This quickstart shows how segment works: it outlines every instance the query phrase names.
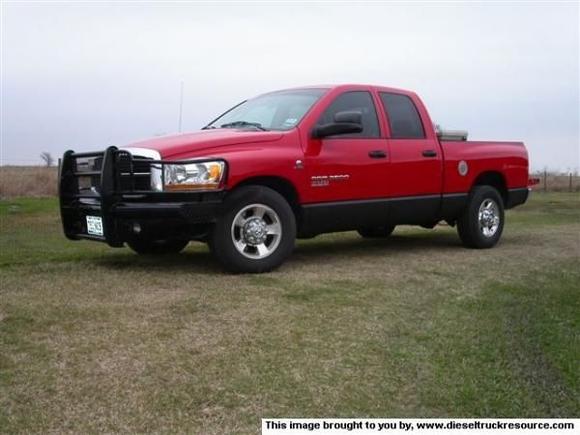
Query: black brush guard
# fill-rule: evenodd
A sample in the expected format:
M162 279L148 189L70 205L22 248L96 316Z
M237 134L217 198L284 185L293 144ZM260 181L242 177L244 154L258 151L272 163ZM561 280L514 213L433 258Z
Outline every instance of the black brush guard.
M215 221L225 194L224 190L176 192L167 192L151 189L151 175L154 170L158 171L163 186L164 166L170 164L200 163L210 161L224 161L220 159L197 159L185 161L172 161L156 160L132 156L128 151L120 150L115 147L109 147L105 151L84 153L65 152L59 166L59 192L61 219L66 237L72 240L87 239L105 242L114 247L123 246L124 242L135 236L133 229L136 223L143 224L147 227L159 227L168 231L179 232L181 236L193 238L205 224L210 224ZM93 216L102 218L103 236L88 234L86 216Z

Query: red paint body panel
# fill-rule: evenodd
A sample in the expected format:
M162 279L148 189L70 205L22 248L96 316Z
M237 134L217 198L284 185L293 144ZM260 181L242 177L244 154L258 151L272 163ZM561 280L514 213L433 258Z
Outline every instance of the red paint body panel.
M527 187L529 175L528 160L528 155L524 144L520 142L478 142L474 141L454 142L445 142L441 143L444 154L444 185L443 192L447 193L464 192L468 191L477 177L483 173L491 171L501 173L508 189ZM469 164L469 171L464 177L459 174L457 167L461 159Z
M528 155L522 142L439 142L426 108L416 93L389 88L363 85L341 85L327 88L326 92L314 105L295 128L288 131L250 131L246 129L218 129L158 138L132 144L130 146L157 150L163 159L180 160L198 157L219 157L228 161L228 176L225 187L230 190L240 183L255 177L277 177L288 181L295 187L301 204L363 199L399 197L469 192L476 178L487 171L500 173L508 188L525 188L528 184ZM376 107L381 133L380 138L340 138L312 139L311 132L320 116L336 97L345 91L370 91ZM379 98L380 91L404 94L414 102L423 123L426 138L422 139L391 139L387 114ZM331 181L326 187L313 185L312 176L349 176ZM374 150L386 150L386 159L370 159L368 153ZM458 165L463 159L470 169L464 177L459 174ZM423 157L424 150L435 150L436 157ZM303 168L296 164L300 159Z
M215 130L202 130L197 132L177 135L164 136L146 140L131 144L130 147L148 148L158 151L163 159L175 159L192 156L197 156L199 152L207 151L211 154L219 149L242 144L256 144L266 142L272 144L282 138L281 132L270 131L266 132L229 129L217 129Z
M390 197L398 197L437 194L442 192L443 184L443 158L438 139L434 131L431 119L423 103L415 93L380 87L376 87L377 96L389 144L389 153L391 164L389 172ZM409 96L419 112L425 131L425 139L393 139L390 132L387 113L378 96L381 91L398 93ZM425 158L421 153L425 150L432 150L436 152L436 157Z
M387 150L387 140L359 138L344 139L338 138L329 138L324 140L314 139L309 139L304 161L309 183L304 188L303 200L307 203L378 198L389 196L389 162L385 159L369 159L369 152L381 149ZM311 178L321 176L338 177L326 185L318 186L312 186Z

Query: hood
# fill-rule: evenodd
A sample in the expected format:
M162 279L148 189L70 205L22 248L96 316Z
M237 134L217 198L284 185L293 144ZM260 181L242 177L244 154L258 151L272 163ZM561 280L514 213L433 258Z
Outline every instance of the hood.
M125 147L151 149L160 153L162 159L172 158L172 156L189 154L210 153L222 147L226 147L232 145L277 141L282 137L282 133L273 131L254 131L235 129L213 129L209 130L202 130L197 132L159 137L130 144Z

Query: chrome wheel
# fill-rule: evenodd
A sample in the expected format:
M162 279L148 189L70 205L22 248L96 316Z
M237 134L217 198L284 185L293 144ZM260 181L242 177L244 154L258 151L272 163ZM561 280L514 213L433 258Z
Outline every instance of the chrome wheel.
M231 235L233 243L237 250L243 255L248 258L255 259L261 259L269 256L276 250L280 242L282 235L282 228L280 219L277 213L271 208L263 204L252 204L244 207L237 213L232 223L231 230Z
M478 219L479 229L482 235L489 238L494 236L498 229L500 224L500 213L498 204L494 200L487 198L480 204L478 215Z

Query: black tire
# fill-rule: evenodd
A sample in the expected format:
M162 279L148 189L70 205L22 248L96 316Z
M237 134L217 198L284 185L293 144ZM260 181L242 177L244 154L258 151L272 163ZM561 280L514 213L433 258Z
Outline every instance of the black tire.
M502 197L496 189L490 186L483 185L481 186L475 186L470 193L466 207L462 214L457 221L458 234L464 246L471 248L482 249L490 248L496 245L500 238L503 231L504 223L504 206ZM495 205L494 212L483 215L480 219L480 209L483 210L490 204ZM491 222L497 222L497 227L495 227ZM499 218L499 221L493 219Z
M181 252L186 247L190 240L178 239L152 240L147 239L134 239L126 243L135 253L142 255L158 255L175 254Z
M386 238L390 236L395 229L395 225L387 225L383 226L370 228L365 228L357 230L360 236L364 238Z
M296 225L295 216L292 209L284 197L275 191L265 186L245 186L234 190L224 201L224 213L217 221L209 235L209 243L210 249L217 259L221 263L230 271L236 273L258 273L267 272L281 265L291 253L294 247L296 236ZM247 235L248 226L252 220L258 224L258 238L249 240L255 233ZM279 235L270 234L270 228L278 228ZM265 211L260 218L260 209ZM260 257L266 252L266 256Z

